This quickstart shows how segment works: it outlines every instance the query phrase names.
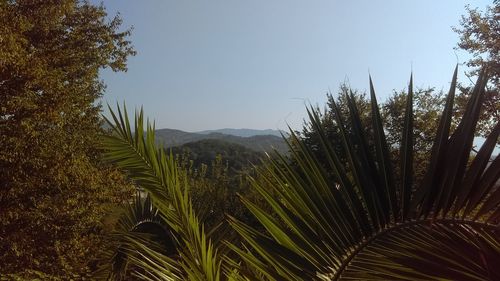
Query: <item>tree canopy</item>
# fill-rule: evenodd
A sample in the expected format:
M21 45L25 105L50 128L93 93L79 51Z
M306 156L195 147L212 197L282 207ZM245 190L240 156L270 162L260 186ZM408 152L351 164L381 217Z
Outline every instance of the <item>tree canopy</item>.
M0 275L25 270L39 271L60 276L85 272L100 245L101 220L112 205L130 197L126 182L118 171L100 163L100 150L98 146L98 136L101 131L100 105L98 100L104 92L104 84L99 78L99 70L108 67L115 71L125 71L127 59L134 51L128 39L131 30L119 31L122 20L118 17L108 19L104 6L96 6L86 1L73 0L37 1L1 1L0 2L0 232Z
M479 123L480 128L479 133L483 136L487 135L494 127L496 123L500 118L500 13L500 1L494 0L492 5L488 6L483 13L477 8L472 8L466 5L466 14L462 16L459 27L454 27L453 30L459 34L460 38L457 47L471 54L472 58L465 64L472 68L468 75L474 76L478 74L479 68L483 67L487 67L491 77L490 82L486 90L484 105ZM459 107L457 114L458 117L463 113L468 95L471 89L466 85L462 85L457 100Z
M452 29L459 34L460 40L457 44L459 48L472 54L473 58L467 62L467 65L474 68L473 73L477 74L480 67L487 65L490 69L491 81L498 88L500 81L500 1L494 0L492 5L487 7L483 13L479 9L466 6L467 13L461 17L460 26Z

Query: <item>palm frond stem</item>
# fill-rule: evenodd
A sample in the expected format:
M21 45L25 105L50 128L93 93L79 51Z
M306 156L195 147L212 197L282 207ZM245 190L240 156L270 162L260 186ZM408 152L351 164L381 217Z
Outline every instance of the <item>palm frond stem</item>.
M420 220L412 220L394 224L388 225L364 240L355 246L353 248L347 256L342 261L339 267L335 272L331 280L339 280L342 274L349 265L352 260L362 251L373 242L378 239L395 231L414 226L425 225L434 225L438 224L449 225L457 225L472 226L476 228L485 229L496 231L500 231L500 225L486 222L481 222L472 220L443 218L439 219L427 218Z

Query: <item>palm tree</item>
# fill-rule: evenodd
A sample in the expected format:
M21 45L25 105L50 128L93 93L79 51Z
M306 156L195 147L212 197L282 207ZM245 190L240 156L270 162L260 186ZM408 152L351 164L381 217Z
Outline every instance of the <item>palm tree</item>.
M154 127L149 125L144 131L142 111L136 115L134 135L125 113L113 114L114 135L105 137L105 146L108 151L108 158L127 171L131 179L150 194L153 203L172 231L178 253L174 256L164 255L136 239L130 239L122 246L141 256L131 261L143 271L136 271L139 277L149 280L418 280L500 280L500 276L495 267L500 263L500 156L490 160L500 133L499 122L476 154L471 153L475 130L487 81L485 70L480 74L461 122L452 134L450 130L457 76L456 68L432 151L429 167L421 185L417 186L413 183L413 120L412 107L413 83L410 79L401 149L401 179L395 179L373 85L370 78L371 112L374 152L370 152L367 132L362 131L360 117L352 96L347 96L352 127L348 130L338 108L335 123L341 130L344 162L328 141L322 128L319 113L312 108L308 110L311 126L315 128L321 146L313 148L307 145L292 131L288 141L293 161L277 153L260 169L266 177L264 181L254 181L253 185L272 210L273 214L243 197L243 202L268 232L264 233L231 217L228 221L244 240L242 245L211 240L190 204L188 185L181 185L183 173L177 170L172 156L155 146ZM238 255L227 258L227 246ZM318 148L326 163L316 158Z

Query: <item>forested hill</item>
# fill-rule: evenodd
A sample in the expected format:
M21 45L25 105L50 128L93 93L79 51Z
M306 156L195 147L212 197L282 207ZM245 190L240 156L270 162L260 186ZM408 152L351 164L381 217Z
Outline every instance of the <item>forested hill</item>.
M265 157L263 152L258 152L238 144L226 142L226 141L215 139L206 139L198 141L187 143L183 145L174 147L171 148L174 155L182 155L187 156L187 159L192 160L195 167L198 167L202 164L211 165L216 158L217 154L221 156L225 164L226 162L231 173L241 171L253 164L259 164L264 156Z
M271 151L273 148L281 152L285 153L287 152L287 148L286 144L282 138L275 135L256 135L245 137L213 132L208 133L204 132L200 133L194 133L171 129L160 129L156 131L156 137L158 141L163 143L167 147L174 147L183 145L188 143L201 141L202 140L221 140L230 143L237 144L257 152Z

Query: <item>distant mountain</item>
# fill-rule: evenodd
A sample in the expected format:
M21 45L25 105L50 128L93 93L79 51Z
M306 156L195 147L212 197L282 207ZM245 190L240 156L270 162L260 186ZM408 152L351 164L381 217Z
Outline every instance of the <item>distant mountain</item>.
M162 142L166 147L170 147L179 146L191 142L195 142L206 138L204 135L195 133L187 132L179 130L173 129L159 129L155 131L155 134L157 141Z
M206 130L197 132L195 133L202 134L219 133L221 134L237 136L242 137L249 137L263 135L271 135L279 137L281 137L281 131L279 130L266 129L262 130L250 129L241 128L243 129L225 128L224 129L210 130Z
M264 155L262 152L258 152L241 145L217 139L207 139L199 141L190 142L180 146L172 147L172 151L174 155L183 155L187 153L188 159L193 161L194 167L198 168L202 164L211 165L212 161L214 161L217 155L221 155L224 162L227 163L231 173L233 174L243 170L253 164L259 164Z
M226 142L238 144L258 152L270 151L274 148L281 152L286 153L288 150L286 144L282 138L275 135L255 135L248 137L244 137L220 133L215 132L203 134L201 133L193 133L172 129L160 129L155 131L158 142L162 143L167 147L171 147L180 146L187 143L209 139L226 141Z

